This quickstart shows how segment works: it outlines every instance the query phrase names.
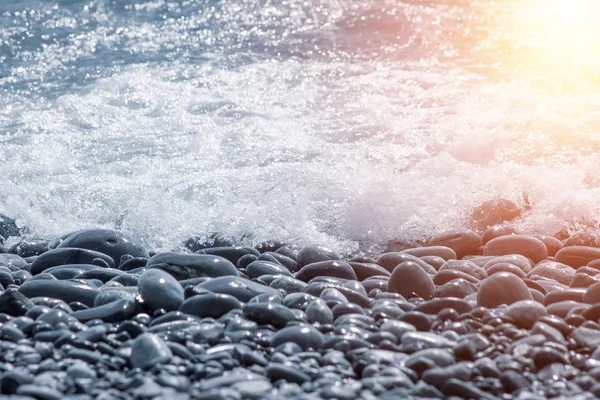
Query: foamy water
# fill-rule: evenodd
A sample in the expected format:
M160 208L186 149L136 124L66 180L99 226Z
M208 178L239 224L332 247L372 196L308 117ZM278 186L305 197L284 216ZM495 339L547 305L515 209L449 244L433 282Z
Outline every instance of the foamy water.
M561 70L559 61L540 51L510 27L521 2L465 1L266 1L232 0L216 1L66 0L54 5L44 1L0 2L0 211L15 217L34 234L51 236L86 227L119 228L157 249L169 249L191 234L215 232L250 242L275 238L303 243L320 242L344 251L397 238L417 238L452 227L467 226L473 206L497 196L522 204L525 191L534 205L516 225L519 230L551 234L580 217L595 220L600 213L600 96L595 75ZM544 69L554 61L556 69Z

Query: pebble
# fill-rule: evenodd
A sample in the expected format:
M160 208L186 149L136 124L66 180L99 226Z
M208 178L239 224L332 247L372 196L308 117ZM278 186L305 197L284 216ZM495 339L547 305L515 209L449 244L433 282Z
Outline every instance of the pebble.
M145 333L138 336L133 342L131 346L131 351L130 362L134 368L148 369L157 364L163 364L167 363L172 359L173 355L170 349L162 339L153 333Z
M490 308L494 308L502 304L510 305L521 300L533 300L532 296L524 282L518 276L506 272L502 272L491 276L484 280L479 288L477 295L477 301L479 305Z
M426 242L430 246L444 246L452 249L455 253L458 259L462 259L466 255L476 254L477 250L483 245L482 239L480 235L468 229L452 229L443 232L433 237Z
M406 298L415 295L425 299L431 298L435 290L435 285L431 277L417 264L411 261L399 264L393 271L388 284L388 290L393 293L398 293Z
M148 253L141 244L119 232L111 230L101 229L94 229L90 230L81 230L71 234L60 243L56 248L76 248L92 250L110 256L113 260L113 265L119 265L122 256L127 255L134 257L148 257Z
M563 248L556 253L555 258L556 262L565 264L575 269L587 265L592 261L600 259L600 248L596 247L582 246L569 246Z
M80 302L90 307L93 306L95 298L100 291L86 284L76 282L52 280L35 280L33 281L28 281L19 287L19 292L29 298L40 297L48 297L65 301L66 302Z
M576 273L576 270L570 266L559 262L553 261L545 261L540 263L539 263L528 273L528 277L535 276L535 275L551 279L561 284L568 285L571 281Z
M511 235L507 236L502 236L491 240L485 245L483 253L484 256L500 256L514 254L519 254L531 259L536 263L540 262L548 257L548 250L542 241L530 235Z
M318 330L312 326L307 324L299 324L297 325L289 326L278 331L278 332L271 336L270 345L275 348L284 343L289 342L295 343L303 350L310 350L308 349L318 350L322 348L325 340L323 334Z
M242 305L238 299L228 294L214 293L208 293L206 294L197 295L187 299L180 304L178 311L203 318L209 317L214 318L218 318L235 309L242 309Z
M247 266L245 271L246 275L250 278L257 278L264 275L277 275L292 276L292 273L284 266L280 264L274 262L258 260L254 261Z
M504 314L509 317L514 321L514 325L523 329L530 329L539 318L548 315L548 313L544 305L532 300L521 300L509 305Z
M188 254L169 252L156 254L147 261L147 268L156 268L167 272L178 280L190 279L200 277L240 276L234 264L228 260L218 256L203 254Z
M64 265L81 264L93 264L96 259L103 260L110 268L114 268L115 264L113 259L107 255L96 251L84 249L63 247L47 251L35 259L31 266L31 271L32 275L37 275L52 267Z
M295 320L295 314L286 307L282 305L273 303L248 303L243 308L244 315L249 319L263 325L272 325L277 328L283 328L290 322Z
M295 278L302 281L307 282L314 278L321 277L332 277L346 279L356 280L357 278L356 274L352 268L348 263L340 261L321 261L304 265L299 271L294 274Z
M312 263L334 260L341 260L340 256L330 249L323 246L315 245L311 245L303 247L298 253L297 258L298 264L302 267Z
M442 271L449 270L463 272L473 277L479 281L484 279L488 277L486 270L470 261L466 260L450 260L440 267L438 273Z
M146 305L153 311L160 309L168 311L176 310L184 301L184 290L180 283L170 274L158 269L150 269L142 273L139 278L137 285L140 294Z
M329 324L333 323L334 318L332 310L330 309L324 301L319 299L311 302L308 306L305 311L307 319L311 323Z
M410 254L416 257L435 256L439 257L447 261L453 259L457 258L456 252L449 247L445 246L425 246L427 247L422 247L404 250L400 253Z
M227 276L222 277L218 277L197 285L197 287L203 289L216 293L228 294L236 298L242 302L247 302L254 297L265 294L270 295L276 295L280 294L277 290L241 277Z
M255 249L250 247L243 247L224 246L220 247L211 247L202 249L195 252L195 254L206 254L218 256L229 260L232 264L236 265L241 257L248 255L252 255L257 257L261 254Z
M435 268L419 258L409 254L398 252L391 252L389 253L385 253L377 259L377 263L383 267L391 273L399 264L410 261L415 263L421 267L425 272L433 274L437 271Z

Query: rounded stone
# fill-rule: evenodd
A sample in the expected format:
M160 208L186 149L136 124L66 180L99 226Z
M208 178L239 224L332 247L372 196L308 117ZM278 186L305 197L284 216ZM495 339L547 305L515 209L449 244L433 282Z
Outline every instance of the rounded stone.
M172 359L173 355L169 347L163 340L153 333L143 333L136 338L132 343L130 361L134 368L148 369L157 364L162 364L167 363Z
M184 300L184 290L180 283L170 274L158 269L151 269L142 273L138 281L138 286L140 294L146 305L153 311L157 309L164 309L168 311L176 310Z
M482 280L488 277L488 275L486 271L472 262L467 260L448 260L437 272L448 270L458 271L463 272L472 276L478 280Z
M439 298L449 297L464 298L467 296L477 292L477 288L475 284L464 279L458 278L460 279L455 279L437 287L432 297Z
M357 278L356 274L350 265L342 261L323 261L306 264L294 275L295 278L308 283L313 278L326 276L339 278L356 280Z
M32 275L37 275L52 267L64 265L81 264L94 264L95 259L100 259L107 263L110 268L114 268L115 264L113 259L107 255L96 251L85 249L63 247L48 251L37 257L33 262L31 266L31 271Z
M521 300L509 305L505 312L506 315L513 319L515 327L516 326L523 329L530 329L538 319L549 314L548 313L545 307L541 304L532 300Z
M309 264L324 261L335 260L339 260L342 258L332 250L326 247L317 245L309 245L304 247L300 250L298 254L297 261L300 266L304 266Z
M526 284L516 275L506 272L502 272L489 277L482 282L477 295L477 301L479 305L490 308L494 308L502 304L509 305L521 300L534 300Z
M92 250L108 255L113 259L115 265L119 265L122 255L130 255L134 257L148 257L148 253L143 246L120 232L104 229L92 229L90 230L82 230L72 233L57 246L57 248L76 248Z
M28 298L41 297L50 297L54 299L62 300L67 303L72 302L80 302L90 307L93 306L95 298L100 291L86 284L76 282L52 280L29 280L19 287L19 291Z
M277 328L282 328L286 326L288 322L296 320L295 315L290 309L283 305L272 303L248 303L243 308L244 315L249 319L263 325L271 325Z
M312 323L329 324L333 323L334 318L332 310L328 307L326 303L320 299L311 302L305 310L306 316L309 322Z
M234 264L224 258L217 256L205 254L189 254L170 252L156 254L148 260L147 268L161 269L169 273L178 280L180 280L203 277L240 276Z
M417 264L409 261L399 264L393 271L388 284L388 292L397 293L407 298L416 295L424 299L430 299L436 289L431 277Z
M478 248L483 245L481 236L471 230L465 229L451 229L443 232L433 237L426 242L430 246L444 246L450 248L455 252L456 256L460 259L467 255L476 254Z
M230 295L217 293L207 293L188 298L179 306L178 310L184 313L197 316L203 318L209 317L218 318L232 310L237 309L241 309L242 305L238 299Z
M516 233L515 229L511 226L507 225L494 225L489 227L483 232L482 236L482 240L484 245L490 241L498 237L510 235Z
M456 252L449 247L445 246L425 246L427 247L422 247L404 250L400 253L410 254L416 257L435 256L442 258L447 261L453 259L457 258Z
M475 229L482 231L493 225L499 225L507 221L511 221L517 218L521 215L521 210L513 201L502 198L487 201L478 206L473 210L472 217L472 222Z
M600 303L600 282L596 283L595 283L588 287L584 294L582 298L583 302L590 304L595 304Z
M305 324L299 324L297 325L290 326L280 330L270 338L271 347L276 347L284 343L291 342L297 344L304 350L312 349L317 351L321 349L324 343L324 335L311 325Z
M548 257L548 251L543 242L533 236L525 235L511 235L509 236L504 236L493 239L485 245L483 255L486 256L500 256L514 254L520 254L531 259L536 263L540 262Z
M568 265L554 261L546 261L539 263L528 273L528 277L539 276L551 279L555 281L564 285L569 285L571 281L576 273L576 270Z
M272 262L260 260L257 260L247 265L245 272L249 278L257 278L263 275L278 275L293 276L286 267L280 264Z
M548 256L553 257L560 250L564 247L563 243L555 237L543 235L534 235L537 239L541 240L546 246L548 250Z
M600 259L600 248L585 246L571 246L563 248L556 253L555 258L556 262L562 263L576 269L582 266L588 265L592 261Z
M490 268L498 264L503 264L508 263L518 267L526 274L532 271L532 266L530 260L526 257L522 255L518 254L512 254L508 255L494 257L483 264L483 269L487 271Z

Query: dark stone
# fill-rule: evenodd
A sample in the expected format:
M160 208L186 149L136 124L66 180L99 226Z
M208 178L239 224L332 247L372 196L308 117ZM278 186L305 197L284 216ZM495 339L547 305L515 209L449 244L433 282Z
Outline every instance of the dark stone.
M266 369L266 373L267 377L273 381L284 380L291 383L303 384L304 383L310 381L310 377L302 371L287 365L278 363L270 363Z
M49 244L48 240L40 238L32 237L23 237L16 243L11 246L8 250L9 253L15 254L20 256L24 258L39 255L49 250Z
M99 292L95 289L88 285L73 282L52 280L41 280L31 281L26 282L19 288L19 292L29 298L38 297L49 297L62 300L67 303L75 301L78 301L88 306L92 307L95 299Z
M554 261L544 261L539 263L528 273L528 277L531 277L535 275L551 279L555 281L568 286L576 272L577 271L568 265L564 264Z
M15 220L1 213L0 214L0 236L6 239L12 236L20 236L20 231L16 224Z
M198 285L197 287L216 293L228 294L236 298L242 302L247 302L252 298L261 294L278 295L278 291L269 287L249 280L244 278L231 276L225 276L212 279Z
M249 247L212 247L199 250L194 253L199 254L205 254L217 256L224 258L230 261L233 265L237 265L238 260L242 257L248 254L258 257L260 254L256 249Z
M410 261L415 263L421 267L425 272L433 274L436 272L435 268L419 258L409 254L400 252L389 252L382 255L377 259L377 263L391 273L401 263Z
M370 277L377 276L391 276L390 272L378 264L370 263L349 262L348 264L352 267L356 275L358 280L362 281Z
M170 274L158 269L150 269L141 274L138 283L139 292L146 305L153 311L161 308L167 311L176 310L184 300L184 290L180 283Z
M596 247L582 246L571 246L563 248L556 253L555 258L556 262L565 264L575 269L584 266L593 261L600 259L600 248Z
M240 301L236 298L228 294L212 293L205 294L194 296L185 300L179 307L179 311L187 314L194 315L203 318L207 317L218 318L232 310L242 308Z
M74 277L72 279L87 280L99 280L104 283L105 283L117 277L125 274L126 273L118 269L110 268L98 268L82 272Z
M415 295L424 299L427 299L431 298L435 290L435 286L430 276L416 263L410 261L399 264L393 271L388 284L388 291L394 293L398 293L407 298Z
M221 247L228 247L233 246L233 242L216 233L205 236L195 236L191 237L184 242L183 246L193 252L206 248Z
M324 335L311 325L307 324L298 324L281 329L271 336L270 341L271 347L275 348L280 345L287 342L291 342L296 344L306 351L307 349L319 350L323 347L324 341Z
M468 260L450 260L445 263L438 271L438 273L442 271L449 270L458 271L463 272L475 278L480 281L488 277L487 272L483 268Z
M502 304L509 305L521 300L533 300L532 296L524 282L516 275L510 273L502 272L491 276L482 282L477 295L477 300L479 305L490 308L494 308Z
M510 235L496 238L487 243L484 248L483 256L500 256L514 254L519 254L531 259L536 263L540 262L548 257L548 250L542 241L530 235Z
M143 246L130 238L117 231L103 229L80 230L71 234L60 243L56 248L75 248L91 250L107 255L112 258L113 262L109 264L113 267L120 264L121 257L124 255L130 255L134 257L148 257L148 252Z
M524 376L520 373L516 371L511 370L507 370L502 373L500 380L504 389L508 393L513 393L521 389L525 389L529 388L530 384Z
M177 280L181 280L199 277L239 276L236 266L228 260L218 256L202 254L189 254L166 252L168 253L160 253L150 258L147 264L147 268L157 268L165 271L174 276Z
M70 315L82 322L85 322L98 319L108 323L119 322L130 319L138 313L138 308L133 301L126 299L120 299L107 304L85 310L77 311L74 312Z
M18 291L18 289L14 287L10 287L0 294L0 313L4 313L13 316L22 316L26 314L35 305L28 298Z
M243 309L244 315L249 319L263 325L272 325L277 328L282 328L286 326L288 322L295 320L295 314L286 307L282 305L271 303L247 303Z
M32 275L37 275L52 267L57 266L75 264L91 264L97 258L101 259L108 263L111 268L114 268L114 260L109 256L99 252L91 250L74 248L66 248L62 247L48 251L36 258L32 264L31 271Z
M479 231L483 231L489 227L495 225L499 225L505 222L511 221L521 216L521 210L513 201L503 198L499 198L484 202L473 210L472 217L473 228Z
M444 270L436 273L433 278L433 282L437 285L444 285L450 282L455 280L460 279L464 280L473 284L478 284L479 280L471 275L464 272L453 270Z
M297 262L293 259L284 255L280 254L276 252L266 252L261 254L258 258L258 260L270 260L278 263L284 266L292 273L297 272L300 268Z
M450 248L456 253L456 257L460 259L467 255L476 254L478 248L484 245L483 244L481 236L471 230L465 229L453 229L442 232L427 241L427 244L431 246L445 246Z
M547 315L548 313L545 307L541 304L532 300L522 300L511 304L506 310L505 314L513 320L515 326L524 329L530 329L538 319Z
M340 256L330 249L322 246L316 245L311 245L303 247L299 252L297 259L298 264L303 267L309 264L325 261L335 260L339 260L342 258Z
M146 266L148 261L148 258L142 257L132 257L123 262L119 265L118 269L124 271L129 271Z
M248 277L253 278L257 278L263 275L278 275L293 276L286 267L280 264L268 261L258 260L249 264L246 268L245 272Z
M455 279L437 287L433 294L433 298L442 298L447 297L464 298L469 295L477 292L477 287L473 283L461 278Z
M148 369L157 364L163 364L169 362L173 356L172 352L165 342L155 334L149 333L145 333L140 335L133 341L131 351L130 362L134 368Z
M304 265L299 271L295 273L295 278L308 283L313 278L326 276L347 279L355 280L358 278L350 265L342 261L321 261Z
M433 299L419 305L415 309L415 311L420 312L427 314L438 314L441 310L448 309L452 309L456 310L458 314L462 314L470 312L472 310L472 306L464 300L457 298L453 298L449 297L447 298L443 298Z

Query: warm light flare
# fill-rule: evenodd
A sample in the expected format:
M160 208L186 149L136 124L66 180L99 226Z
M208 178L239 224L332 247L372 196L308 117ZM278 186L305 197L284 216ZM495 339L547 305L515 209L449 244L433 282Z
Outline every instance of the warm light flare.
M538 75L546 80L550 80L581 84L583 80L589 82L597 78L600 66L600 0L532 0L522 3L516 17L509 26L512 31L507 34L513 38L511 45L516 52L518 60L521 64L519 68Z

